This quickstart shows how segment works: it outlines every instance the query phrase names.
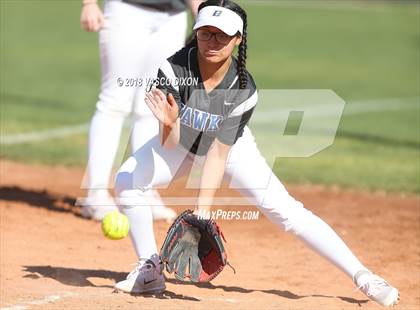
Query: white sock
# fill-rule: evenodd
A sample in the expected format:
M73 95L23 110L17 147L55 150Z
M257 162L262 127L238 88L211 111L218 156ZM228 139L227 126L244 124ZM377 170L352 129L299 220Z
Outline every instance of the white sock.
M154 254L158 253L154 234L152 213L151 208L148 204L146 199L143 197L143 193L139 190L126 190L119 194L119 202L122 207L123 211L129 219L130 229L130 236L138 258L149 258Z
M153 222L151 208L148 206L136 206L138 207L126 208L125 207L124 212L127 216L129 220L130 226L130 236L138 258L142 257L145 258L150 258L152 255L157 253L157 248L153 228Z
M91 122L89 136L89 150L88 173L88 189L91 193L98 189L109 189L109 182L115 158L118 148L124 120L124 116L112 116L96 110Z

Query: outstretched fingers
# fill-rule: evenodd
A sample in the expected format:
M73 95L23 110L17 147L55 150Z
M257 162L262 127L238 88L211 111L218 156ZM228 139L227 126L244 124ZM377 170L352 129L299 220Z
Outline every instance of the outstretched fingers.
M159 121L164 122L165 120L165 113L163 104L159 97L156 96L151 93L146 93L145 98L145 102L154 115Z
M179 243L177 243L171 252L168 259L168 271L170 272L175 271L178 265L177 263L179 258L182 253L183 250L182 245L181 247Z
M182 280L185 278L186 274L187 265L189 264L189 257L187 252L183 252L181 256L178 259L179 263L177 268L175 271L175 276L178 280Z
M159 89L153 89L152 92L153 95L157 98L161 100L162 102L166 102L166 97L163 92Z
M191 281L195 282L199 282L199 278L202 271L202 267L201 262L198 256L197 255L193 255L190 257L189 268L189 272Z
M156 104L157 104L154 98L150 93L146 93L145 96L145 102L147 105L152 111L156 110Z

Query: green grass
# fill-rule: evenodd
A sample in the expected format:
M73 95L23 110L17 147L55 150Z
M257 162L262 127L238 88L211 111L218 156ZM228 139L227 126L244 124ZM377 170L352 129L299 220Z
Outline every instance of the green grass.
M323 10L250 6L250 25L257 25L250 28L250 44L249 66L260 88L281 88L332 89L346 100L376 98L418 96L419 74L419 15L414 6L408 7L395 6L380 12L368 10Z
M282 5L264 6L242 1L249 14L249 50L248 67L260 89L332 89L350 105L359 100L398 98L417 98L417 103L408 106L401 104L402 109L386 110L389 101L384 102L384 110L356 114L344 113L334 145L309 158L277 158L275 170L282 180L289 182L335 184L346 187L420 193L419 83L420 60L419 3L413 2L408 4L372 1L367 5L358 4L355 9L332 6L328 9ZM0 97L1 101L0 126L1 136L87 123L93 113L99 89L100 72L98 54L98 35L85 33L79 27L80 2L76 1L2 0L0 4ZM19 161L84 166L86 159L87 133L39 142L13 145L0 145L0 157ZM258 142L264 152L274 158L277 149L285 146L275 144L274 125L254 126ZM346 1L348 7L354 3Z
M80 5L79 1L16 1L6 0L0 2L1 50L0 64L2 69L0 86L1 100L1 120L2 132L6 133L21 132L79 123L88 121L93 110L99 87L99 65L97 41L97 35L84 33L80 30L79 23Z
M276 161L275 171L284 181L320 183L331 185L336 184L346 187L375 190L380 189L391 191L419 192L419 171L415 163L418 162L419 154L418 149L401 147L397 148L386 145L371 143L353 139L343 138L339 137L331 147L315 156L308 158L281 158Z
M17 161L24 162L33 162L45 164L62 164L72 166L78 166L85 162L87 157L87 139L86 135L82 135L74 135L70 137L59 138L33 143L25 143L17 145L5 146L7 147L2 146L2 152L4 157Z

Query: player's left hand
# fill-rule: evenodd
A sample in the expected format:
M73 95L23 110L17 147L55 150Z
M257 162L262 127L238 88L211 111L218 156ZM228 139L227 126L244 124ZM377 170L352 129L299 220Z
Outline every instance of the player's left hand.
M196 215L189 209L178 216L170 228L160 252L161 259L166 266L166 270L170 273L175 273L175 277L180 280L188 278L194 282L208 282L215 278L223 269L227 264L227 258L226 251L223 244L224 237L218 225L212 219L202 219Z
M177 279L182 280L186 277L188 268L190 279L194 282L198 282L200 274L202 270L202 266L200 260L198 256L198 247L199 241L201 236L197 228L193 227L187 227L184 234L175 245L175 246L169 257L168 264L168 270L174 271Z
M164 93L159 89L154 89L146 93L145 101L147 105L151 110L155 117L163 124L167 126L172 126L176 121L178 117L178 105L175 100L171 93L166 97Z

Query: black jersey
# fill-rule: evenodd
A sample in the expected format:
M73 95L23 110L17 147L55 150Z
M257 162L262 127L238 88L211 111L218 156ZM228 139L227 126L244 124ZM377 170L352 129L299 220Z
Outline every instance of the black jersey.
M197 56L197 47L185 47L164 62L158 72L157 87L167 93L172 93L179 107L180 129L180 143L184 148L197 155L205 155L215 138L226 145L233 145L242 134L245 126L248 122L254 110L258 98L256 86L250 74L246 71L248 81L245 89L239 89L239 80L237 72L237 61L233 56L231 64L223 80L215 89L207 94L200 75Z

